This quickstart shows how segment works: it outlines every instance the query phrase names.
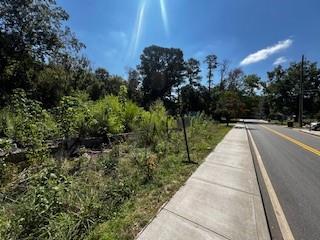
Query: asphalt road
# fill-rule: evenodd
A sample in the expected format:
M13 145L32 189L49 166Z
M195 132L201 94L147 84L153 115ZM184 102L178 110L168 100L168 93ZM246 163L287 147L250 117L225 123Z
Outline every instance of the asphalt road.
M309 145L312 149L320 150L320 138L281 126L270 125L248 124L248 126L259 151L268 174L292 232L295 239L320 240L320 156L316 153L306 149ZM267 212L271 208L266 208ZM274 236L278 235L275 232Z

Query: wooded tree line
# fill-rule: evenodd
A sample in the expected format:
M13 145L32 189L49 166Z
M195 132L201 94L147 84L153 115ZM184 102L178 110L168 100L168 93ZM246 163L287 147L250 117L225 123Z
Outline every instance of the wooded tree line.
M30 98L40 101L47 108L55 107L63 96L72 94L79 91L87 93L92 100L97 100L107 95L118 95L121 85L127 85L129 98L147 109L155 101L159 99L163 101L170 114L197 112L203 112L217 119L225 118L252 117L276 118L297 115L298 109L298 96L300 72L300 63L293 63L286 69L280 66L269 72L267 81L262 81L260 77L254 74L246 75L240 68L230 69L229 60L222 60L213 53L200 60L194 58L184 59L183 50L176 48L165 48L157 46L146 47L140 57L140 63L136 68L128 70L128 80L119 76L110 74L105 68L92 69L89 60L80 53L85 46L65 24L69 17L67 12L58 6L54 0L32 1L3 0L0 4L0 84L1 106L5 106L8 102L13 91L18 88L24 89ZM311 118L319 117L320 101L319 93L320 85L319 75L320 71L316 63L307 61L305 65L305 77L304 82L306 91L305 102L305 114ZM201 73L201 64L206 66L206 73ZM205 74L206 78L202 79Z

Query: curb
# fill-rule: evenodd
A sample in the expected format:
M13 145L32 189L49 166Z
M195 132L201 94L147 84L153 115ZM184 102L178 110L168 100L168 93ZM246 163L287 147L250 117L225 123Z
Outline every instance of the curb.
M318 137L320 138L320 135L318 134L313 133L308 131L304 131L300 129L297 131L307 134Z
M262 187L261 182L261 180L263 184L263 181L260 176L261 174L258 168L256 161L256 155L253 148L252 144L252 140L249 134L249 130L250 131L247 125L247 124L244 123L244 128L245 128L248 140L248 142L251 154L254 168L259 190L263 208L264 213L266 221L269 234L270 238L272 238L272 236L270 222L269 216L267 215L266 206L265 200L263 196L265 195Z

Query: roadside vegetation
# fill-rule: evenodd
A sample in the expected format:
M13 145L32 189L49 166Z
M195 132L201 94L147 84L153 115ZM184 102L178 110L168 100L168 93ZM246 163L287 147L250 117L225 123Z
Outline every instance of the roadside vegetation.
M192 160L199 164L230 129L224 124L239 118L259 118L283 120L298 113L298 99L299 63L293 63L286 69L279 66L269 73L266 82L255 74L246 74L239 68L232 69L230 61L221 59L213 53L202 59L185 59L182 49L176 48L167 48L153 45L145 48L141 54L139 65L128 70L128 78L109 73L104 67L93 68L89 60L83 54L85 46L67 25L69 16L54 0L33 1L25 0L5 0L0 2L0 239L132 239L184 182L196 168L197 164L187 164L184 139L178 120L185 116L188 123L187 132ZM320 118L320 80L320 71L316 63L307 61L305 65L305 87L307 94L305 112L310 119ZM84 147L83 140L100 142L99 147ZM201 73L202 65L206 67L206 73Z
M4 109L2 129L8 138L3 138L1 147L6 151L10 152L11 141L27 150L27 159L20 163L1 161L0 169L1 175L0 189L1 195L0 239L132 239L151 218L162 204L169 199L195 169L197 165L185 164L186 154L183 135L176 125L174 118L168 115L162 103L158 101L151 105L149 111L144 110L122 96L108 96L95 102L86 100L84 96L69 96L62 99L57 108L50 111L41 108L39 103L28 99L22 91L13 94L12 104ZM84 148L78 157L57 159L50 157L47 144L50 139L86 136L101 136L112 133L122 133L131 131L131 136L123 141L113 144L106 152L91 156ZM206 155L222 138L229 131L226 127L215 123L201 115L191 117L188 132L192 160L200 163Z

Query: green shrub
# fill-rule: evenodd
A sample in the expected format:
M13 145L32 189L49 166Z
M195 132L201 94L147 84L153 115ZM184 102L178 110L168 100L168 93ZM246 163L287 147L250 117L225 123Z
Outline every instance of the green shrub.
M55 167L45 167L40 172L33 175L28 183L28 190L18 199L14 205L7 209L6 216L10 219L10 223L7 234L9 239L38 239L45 238L46 233L44 229L48 223L48 220L54 215L63 209L63 203L64 195L68 190L69 183L66 177L58 173Z
M123 132L125 128L123 121L123 114L124 116L123 106L120 102L118 97L114 96L106 96L106 97L93 103L90 107L90 109L94 119L91 125L91 131L95 134L102 136L109 134L115 134Z
M63 137L67 139L71 137L78 136L85 136L88 131L88 126L92 120L92 116L88 107L85 101L84 103L80 97L64 96L61 100L58 106L55 110L58 124Z
M139 131L141 135L139 138L141 144L147 146L151 146L155 147L159 140L163 139L166 137L168 129L174 126L173 118L167 115L166 110L162 102L158 101L153 104L150 108L149 112L146 111L141 114L139 121L137 121L135 129Z
M45 141L58 135L57 125L52 116L47 111L42 108L41 103L27 98L26 93L22 90L16 90L11 99L11 104L7 108L3 110L2 121L2 128L5 135L21 146L27 148L28 155L29 159L35 159L37 158L42 159L46 155L47 149Z
M123 120L124 121L125 131L128 132L132 131L139 122L143 115L144 111L143 109L139 107L134 103L130 101L129 101L125 104Z

